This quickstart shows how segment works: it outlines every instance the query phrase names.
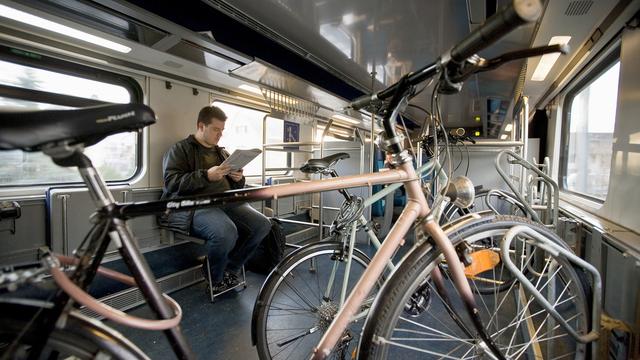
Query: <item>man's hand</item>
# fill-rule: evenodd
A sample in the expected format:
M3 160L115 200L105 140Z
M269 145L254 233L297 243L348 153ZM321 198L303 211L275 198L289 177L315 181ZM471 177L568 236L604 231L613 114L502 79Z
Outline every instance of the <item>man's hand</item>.
M229 174L231 170L229 166L227 165L222 165L220 166L214 166L208 169L207 172L207 177L209 181L217 181L222 180L225 176Z
M228 175L234 182L238 182L242 180L243 175L243 171L241 168L240 170L234 171L230 171L228 174Z

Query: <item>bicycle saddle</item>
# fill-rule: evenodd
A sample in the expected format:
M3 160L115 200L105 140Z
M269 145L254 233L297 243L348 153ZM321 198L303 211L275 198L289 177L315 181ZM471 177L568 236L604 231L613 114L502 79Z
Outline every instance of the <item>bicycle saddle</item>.
M299 170L305 173L318 173L324 171L332 166L340 160L350 158L349 154L341 152L318 159L309 159Z
M38 151L47 145L67 141L71 145L76 144L93 145L109 135L122 132L138 130L155 122L155 113L144 104L131 104L114 104L70 110L56 110L17 112L0 112L0 150L8 150L21 149L27 151Z

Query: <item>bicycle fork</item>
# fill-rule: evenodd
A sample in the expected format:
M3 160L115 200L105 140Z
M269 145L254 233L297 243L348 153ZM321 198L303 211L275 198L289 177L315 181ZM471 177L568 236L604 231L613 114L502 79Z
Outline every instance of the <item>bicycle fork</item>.
M447 262L449 272L456 288L475 327L485 344L480 344L484 352L489 356L496 359L505 359L501 352L486 331L483 323L480 317L480 313L470 286L464 273L464 267L460 260L454 247L442 229L433 219L429 219L422 225L425 232L430 234L436 245L442 252Z

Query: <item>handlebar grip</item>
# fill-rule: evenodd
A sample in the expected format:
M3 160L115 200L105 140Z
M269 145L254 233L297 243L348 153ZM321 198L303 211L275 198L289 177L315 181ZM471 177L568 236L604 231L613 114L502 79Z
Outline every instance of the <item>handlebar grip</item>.
M355 110L359 110L368 106L377 99L377 97L374 93L374 95L366 95L359 97L351 102L349 105L349 107Z
M542 13L542 5L540 0L512 0L512 3L499 11L488 19L484 24L468 35L453 48L450 53L451 59L457 62L461 62L500 39L500 38L519 26L525 23L537 20Z

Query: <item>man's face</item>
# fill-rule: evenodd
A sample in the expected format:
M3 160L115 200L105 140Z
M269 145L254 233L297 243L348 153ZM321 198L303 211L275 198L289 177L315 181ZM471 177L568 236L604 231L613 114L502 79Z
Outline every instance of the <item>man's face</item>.
M207 145L212 146L218 145L219 140L222 136L224 130L225 122L214 118L209 125L205 125L202 123L198 123L198 130L202 135L202 139Z

